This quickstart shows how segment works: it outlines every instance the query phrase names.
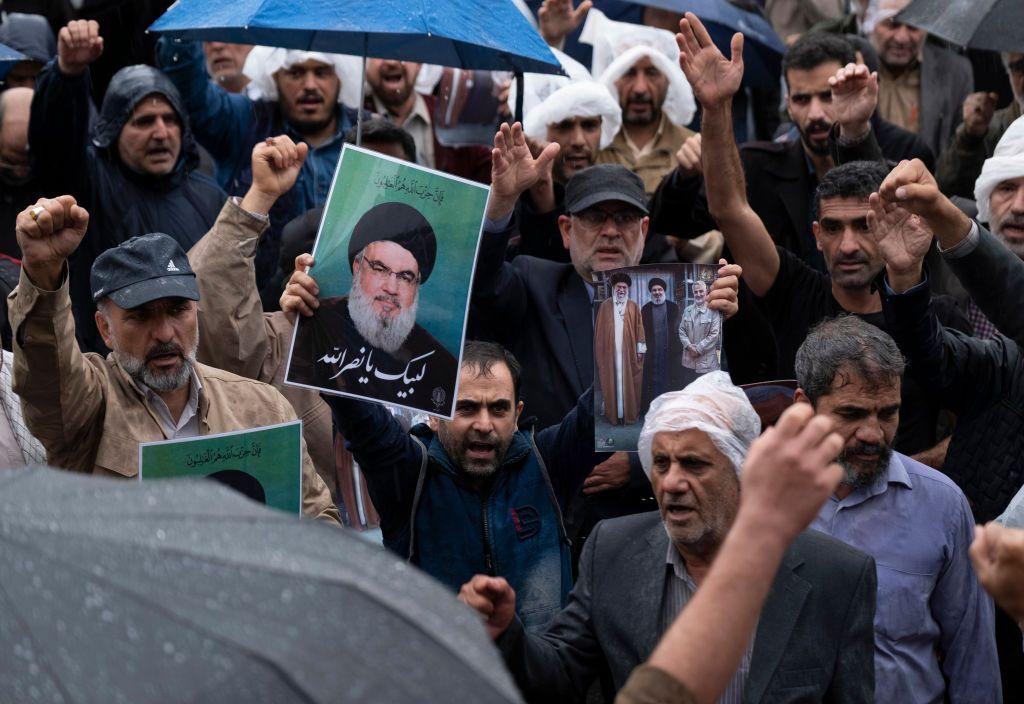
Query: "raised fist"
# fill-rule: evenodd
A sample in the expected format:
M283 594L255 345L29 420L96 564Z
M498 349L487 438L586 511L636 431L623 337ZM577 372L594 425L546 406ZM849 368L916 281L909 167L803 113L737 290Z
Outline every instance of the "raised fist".
M253 149L251 162L253 175L250 191L243 202L243 208L255 212L267 212L276 200L293 187L308 152L309 146L303 142L296 144L286 135L267 138L257 143ZM251 202L254 198L258 202Z
M16 220L16 237L22 252L22 264L26 272L35 285L46 290L55 290L59 287L64 263L78 247L88 227L89 215L85 209L77 205L76 199L68 194L53 199L41 198L33 205L20 212Z
M103 39L99 34L99 24L94 20L73 20L61 29L58 36L58 63L60 71L66 75L77 75L82 73L87 66L99 58L103 51Z

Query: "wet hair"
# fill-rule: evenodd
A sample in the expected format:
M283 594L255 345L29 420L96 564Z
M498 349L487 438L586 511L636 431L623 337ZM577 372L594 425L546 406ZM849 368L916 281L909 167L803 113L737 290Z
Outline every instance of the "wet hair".
M789 70L793 69L809 71L829 62L837 62L842 67L850 63L856 62L855 50L851 43L841 36L832 33L818 32L811 32L804 35L788 48L782 59L782 69L783 77L787 76Z
M815 406L821 397L830 393L838 376L844 385L852 381L853 375L867 382L870 388L879 389L898 381L904 372L905 361L893 339L879 328L852 314L824 320L812 329L796 353L795 370L799 386Z
M469 368L484 376L492 376L492 368L495 363L504 364L508 368L512 378L515 404L519 401L521 382L521 366L513 354L499 344L481 341L468 341L465 345L462 357L461 365Z
M855 198L866 201L871 194L877 191L888 174L890 169L884 164L876 161L852 161L831 169L821 180L815 192L814 216L816 220L820 212L821 201L826 198Z
M377 144L400 145L408 162L416 163L416 147L412 135L403 128L382 117L376 117L365 121L362 125L362 139L363 145L369 144ZM344 141L350 144L356 144L357 126L353 126L346 134Z

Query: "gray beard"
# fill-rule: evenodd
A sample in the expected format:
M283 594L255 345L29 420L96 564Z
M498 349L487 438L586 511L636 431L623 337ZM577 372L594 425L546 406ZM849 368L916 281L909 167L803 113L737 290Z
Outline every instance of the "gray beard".
M358 280L354 279L348 298L348 307L349 313L357 330L363 338L373 346L390 354L398 350L403 344L415 325L419 293L418 289L412 305L402 310L393 318L377 314L373 308L373 299L365 294Z
M147 366L145 360L133 357L115 350L113 354L116 360L129 375L137 382L142 384L156 392L170 392L181 388L190 381L192 370L196 362L196 356L198 345L198 335L195 343L190 351L186 355L182 365L177 371L160 373L154 372Z
M660 299L652 298L652 302L656 305L664 305L666 301L664 297Z

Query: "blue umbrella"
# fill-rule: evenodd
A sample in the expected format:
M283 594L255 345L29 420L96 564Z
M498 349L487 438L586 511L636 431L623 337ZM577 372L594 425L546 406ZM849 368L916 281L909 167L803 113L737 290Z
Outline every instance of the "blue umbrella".
M212 40L421 62L463 68L556 74L561 72L560 64L540 36L509 0L251 0L179 0L149 28L155 32L187 40Z
M19 62L29 60L27 56L3 44L0 44L0 79L6 76L12 67Z
M732 33L742 32L745 38L744 51L745 74L744 81L746 85L770 88L778 85L781 72L781 58L787 49L765 18L756 12L743 10L727 0L633 0L639 4L679 13L692 12L704 23L715 45L728 57Z

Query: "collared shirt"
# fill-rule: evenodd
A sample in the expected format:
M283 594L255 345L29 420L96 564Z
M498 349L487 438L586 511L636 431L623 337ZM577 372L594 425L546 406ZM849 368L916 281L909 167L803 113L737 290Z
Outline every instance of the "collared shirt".
M663 113L656 132L654 136L642 147L637 146L625 129L621 130L625 143L630 150L634 160L638 160L654 151L655 146L661 138L664 131L667 118Z
M810 527L832 536L868 554L876 559L878 588L875 622L876 702L942 703L947 689L949 702L1001 702L1000 674L995 642L992 601L980 586L967 554L973 535L973 517L962 491L945 475L896 452L887 468L871 485L858 488L842 500L832 496ZM941 667L936 652L942 652Z
M156 415L163 432L167 440L195 437L199 435L199 419L198 415L199 397L202 385L195 371L194 367L190 367L190 387L188 401L179 418L175 420L163 399L153 390L141 382L137 383Z
M431 168L435 168L434 138L432 119L425 100L419 93L415 93L415 98L412 110L401 125L413 138L416 148L417 164ZM376 95L372 95L373 104L376 112L383 115L388 115L392 120L394 116Z
M668 566L662 600L660 628L659 633L665 633L677 616L694 596L697 587L686 569L685 561L670 540L668 546L666 561ZM718 704L741 704L749 672L754 640L753 636L746 648L740 665L732 677L728 685L718 700Z
M911 66L898 75L892 73L882 64L879 68L879 88L878 105L881 116L886 120L916 134L920 126L921 86L921 66L920 61Z

